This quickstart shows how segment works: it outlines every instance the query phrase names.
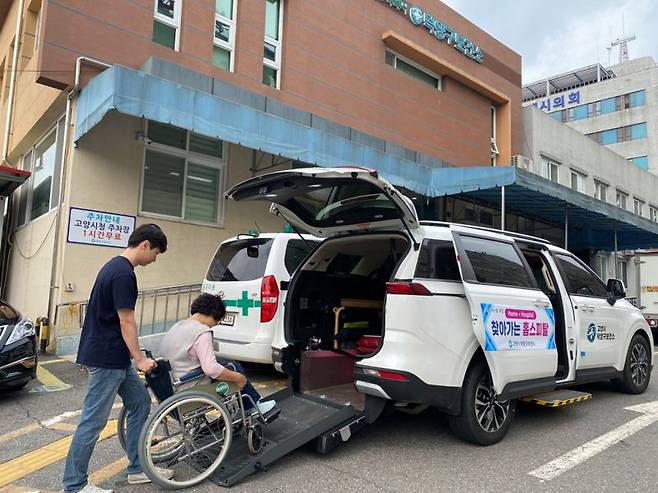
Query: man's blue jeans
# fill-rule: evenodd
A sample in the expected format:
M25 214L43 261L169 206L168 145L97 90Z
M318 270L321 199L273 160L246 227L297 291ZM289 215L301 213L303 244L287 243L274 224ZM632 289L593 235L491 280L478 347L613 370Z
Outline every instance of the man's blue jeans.
M88 481L88 466L93 451L100 434L108 421L116 395L120 396L127 411L126 452L129 462L127 470L129 474L141 473L142 469L138 457L138 447L140 432L150 412L150 397L143 383L132 366L127 369L88 368L89 374L86 394L79 423L73 437L67 458L63 481L65 493L74 493L85 487Z

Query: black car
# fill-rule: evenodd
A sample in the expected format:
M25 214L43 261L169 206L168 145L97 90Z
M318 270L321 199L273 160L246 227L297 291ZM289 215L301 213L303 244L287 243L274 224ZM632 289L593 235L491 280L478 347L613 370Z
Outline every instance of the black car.
M15 389L23 387L32 379L36 378L36 372L38 361L37 340L34 322L0 299L0 389Z

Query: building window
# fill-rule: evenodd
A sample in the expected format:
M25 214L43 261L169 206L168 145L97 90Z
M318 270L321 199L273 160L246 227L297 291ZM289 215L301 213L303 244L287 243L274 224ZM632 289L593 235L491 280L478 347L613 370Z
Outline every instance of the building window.
M220 68L230 71L234 71L234 60L235 40L236 22L237 0L215 0L215 17L213 41L213 64Z
M559 121L568 122L580 120L639 106L646 104L645 93L644 89L630 93L572 107L562 110L555 111L548 114Z
M573 190L583 193L584 191L584 175L581 174L575 171L571 170L570 175L570 185Z
M644 105L645 103L645 91L643 90L630 93L623 96L623 105L624 109L626 109Z
M625 286L629 285L628 284L628 263L626 259L617 258L617 266L616 277L622 280Z
M552 161L544 158L543 160L544 166L544 177L553 182L557 183L559 180L559 164Z
M608 261L606 254L600 254L599 257L598 269L599 271L598 273L600 278L605 281L606 281L608 277L607 270L607 259Z
M280 89L281 69L282 34L283 14L283 0L265 0L265 25L263 69L263 83L269 86Z
M642 139L647 137L646 122L636 124L587 134L588 137L603 145L609 145L634 140Z
M607 200L607 193L608 185L604 183L597 180L594 181L595 186L595 190L594 197L599 200L606 202Z
M644 202L636 198L634 198L634 213L637 215L642 216L643 212Z
M632 162L634 164L644 170L648 170L648 156L646 155L642 155L644 156L639 156L628 158L628 161Z
M20 187L20 192L17 224L20 226L45 214L57 206L59 197L59 175L62 156L64 123L61 119L57 125L47 132L23 157L23 169L31 171L32 175L24 186Z
M654 207L655 206L650 206L649 209L649 219L654 222L658 222L658 208Z
M387 51L385 55L385 62L397 70L438 90L441 90L441 77L432 73L408 60L401 57L393 52Z
M189 222L221 225L223 217L222 197L226 175L226 163L223 141L207 137L179 128L154 122L148 120L147 127L148 143L146 144L141 193L140 213L146 215L154 215L158 217L178 219Z
M617 189L616 194L616 205L622 209L626 209L627 207L627 202L628 194L625 193Z
M180 33L181 9L182 0L155 0L154 7L153 35L152 40L157 43L177 51L179 47Z

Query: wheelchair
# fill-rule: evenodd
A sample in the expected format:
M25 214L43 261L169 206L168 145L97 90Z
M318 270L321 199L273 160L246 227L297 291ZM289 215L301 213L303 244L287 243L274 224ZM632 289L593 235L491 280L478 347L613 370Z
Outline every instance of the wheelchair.
M276 407L266 415L262 414L250 396L241 393L237 385L221 381L209 384L200 384L194 387L176 392L181 385L204 377L200 368L185 375L178 381L172 381L169 362L158 358L156 369L145 375L146 384L158 404L150 414L141 431L139 443L139 458L144 472L154 484L166 489L180 489L197 485L214 473L226 458L234 438L242 436L246 439L249 452L253 455L260 453L265 443L263 426L277 418L281 410ZM118 420L118 435L121 445L125 449L127 414L126 408L122 408ZM175 475L169 479L162 469L172 469ZM245 411L245 401L250 402L253 407Z

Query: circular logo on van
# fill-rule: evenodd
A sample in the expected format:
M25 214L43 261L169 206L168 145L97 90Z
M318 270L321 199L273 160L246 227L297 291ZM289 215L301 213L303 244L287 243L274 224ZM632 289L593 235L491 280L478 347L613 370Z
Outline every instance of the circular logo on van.
M591 323L593 324L590 324L587 330L587 338L589 342L593 343L596 337L597 332L597 328L595 324Z

